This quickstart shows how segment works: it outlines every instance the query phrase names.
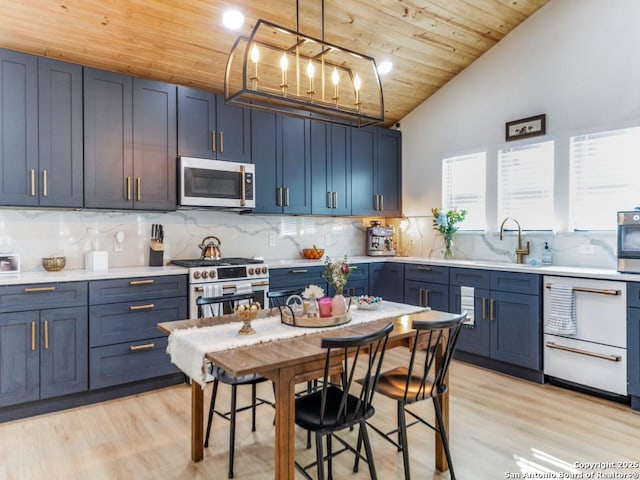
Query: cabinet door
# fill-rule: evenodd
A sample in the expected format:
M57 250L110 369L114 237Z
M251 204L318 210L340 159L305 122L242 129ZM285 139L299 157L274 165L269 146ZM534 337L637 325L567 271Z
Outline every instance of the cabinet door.
M376 177L377 194L381 195L380 206L381 213L385 216L400 216L402 211L401 204L401 139L399 131L379 128L377 134L378 142L378 146L375 177Z
M333 215L332 204L333 206L331 172L331 161L328 147L329 139L329 125L323 122L315 121L310 121L310 144L311 166L311 176L312 214L327 215Z
M387 262L381 263L369 263L369 287L368 294L381 297L385 300L400 302L404 301L403 281L404 275L404 265Z
M218 159L223 160L246 163L251 163L251 141L250 118L250 110L233 105L229 105L225 103L224 95L216 95L216 108L217 146L216 150Z
M2 141L0 151L0 204L5 205L27 206L38 204L38 115L37 92L37 57L1 49L0 50L0 137Z
M491 358L535 370L541 370L541 335L540 300L539 296L493 291L491 295L495 320L491 324Z
M36 400L39 398L39 351L38 345L39 331L39 317L37 311L0 314L0 407Z
M282 212L292 214L311 214L311 185L309 139L309 120L300 118L278 115L277 119L278 125L277 129L279 165L278 177L282 179L283 194L282 207Z
M351 136L347 127L336 125L329 125L329 131L328 146L331 170L331 188L333 199L332 204L333 206L332 215L346 216L351 214L351 169L350 152L351 148L350 143Z
M84 391L88 389L88 323L86 307L73 307L47 310L40 311L40 395L41 399Z
M215 158L217 148L216 129L216 98L215 94L187 87L178 86L178 155L202 158Z
M302 290L312 284L319 286L327 293L327 282L323 277L324 267L300 267L271 269L269 272L269 284L271 290L283 290L298 289Z
M444 311L449 311L449 286L441 284L419 282L411 280L405 280L404 302L409 304L421 306L430 306L433 310Z
M357 216L363 216L378 215L376 208L374 185L374 174L377 151L376 129L372 127L364 127L366 128L351 129L351 178L352 200L352 215Z
M256 199L256 206L253 213L282 213L282 208L279 196L282 179L278 178L276 136L276 114L254 110L251 113L251 126L252 160L255 165L255 171L256 181L255 185Z
M631 395L640 396L640 308L627 308L627 347L628 369L627 373L628 377L628 393ZM635 289L637 299L637 289Z
M135 78L133 84L133 131L134 135L133 176L134 207L147 210L176 210L176 157L177 153L176 138L176 85Z
M118 208L125 209L133 207L133 187L132 180L133 152L132 143L133 139L132 124L132 78L128 76L89 68L84 68L84 127L85 139L84 206L94 208Z
M83 157L82 90L82 66L39 57L38 61L39 155L39 205L44 206L67 207L83 207Z
M490 353L490 345L491 337L490 333L491 322L489 318L489 308L490 294L489 290L474 288L474 321L473 325L465 325L460 334L457 346L458 350L489 357ZM451 297L450 312L461 313L461 295L459 286L451 286Z

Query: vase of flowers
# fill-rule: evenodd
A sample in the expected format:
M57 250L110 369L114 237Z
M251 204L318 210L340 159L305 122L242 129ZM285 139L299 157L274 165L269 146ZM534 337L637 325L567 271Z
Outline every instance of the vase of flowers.
M303 315L308 317L312 317L316 318L320 316L320 312L318 302L320 298L324 297L324 290L320 287L316 285L310 285L303 291L302 296L304 298L303 309Z
M432 208L433 220L433 228L441 233L443 238L443 256L445 259L449 259L453 258L453 236L459 230L459 225L466 217L467 211L462 209L453 209L445 211L440 208Z
M328 255L325 259L325 270L323 274L324 277L330 285L332 285L336 292L332 300L332 316L344 315L348 311L348 306L345 298L343 295L344 288L353 269L348 263L346 254L340 261L333 261Z

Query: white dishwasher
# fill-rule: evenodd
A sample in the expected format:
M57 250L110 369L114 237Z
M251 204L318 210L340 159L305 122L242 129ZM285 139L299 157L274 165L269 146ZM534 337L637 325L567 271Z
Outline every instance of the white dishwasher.
M554 379L616 395L627 395L626 283L613 281L550 276L544 276L544 337L543 344L544 374ZM575 300L575 311L577 331L576 335L561 335L550 333L547 326L550 312L550 289L552 284L562 284L571 286Z

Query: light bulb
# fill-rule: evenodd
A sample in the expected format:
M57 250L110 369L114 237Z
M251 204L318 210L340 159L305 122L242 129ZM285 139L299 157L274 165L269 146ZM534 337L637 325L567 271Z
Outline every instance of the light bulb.
M315 68L311 60L310 60L307 67L307 74L310 79L312 79L314 76L315 72Z
M353 81L353 85L356 92L357 92L360 90L361 86L361 80L358 74L356 74Z
M256 45L254 43L253 46L251 50L251 61L254 63L258 63L259 59L259 51Z
M336 68L334 67L332 75L332 81L334 85L338 85L339 81L339 74Z
M283 53L283 54L280 60L280 66L282 71L285 72L287 71L288 67L288 59L286 53Z

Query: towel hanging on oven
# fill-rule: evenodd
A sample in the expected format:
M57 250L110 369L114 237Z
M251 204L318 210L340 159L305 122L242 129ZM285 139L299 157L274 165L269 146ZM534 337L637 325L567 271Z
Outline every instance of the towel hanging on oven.
M204 284L203 287L203 297L207 298L214 297L218 297L223 295L223 290L221 285L217 284ZM222 315L222 309L221 311L222 304L211 304L207 305L204 305L204 313L206 317L208 311L208 316L217 316Z
M553 283L550 289L550 311L545 323L545 333L564 335L577 335L577 327L575 311L575 294L571 285L565 284Z

